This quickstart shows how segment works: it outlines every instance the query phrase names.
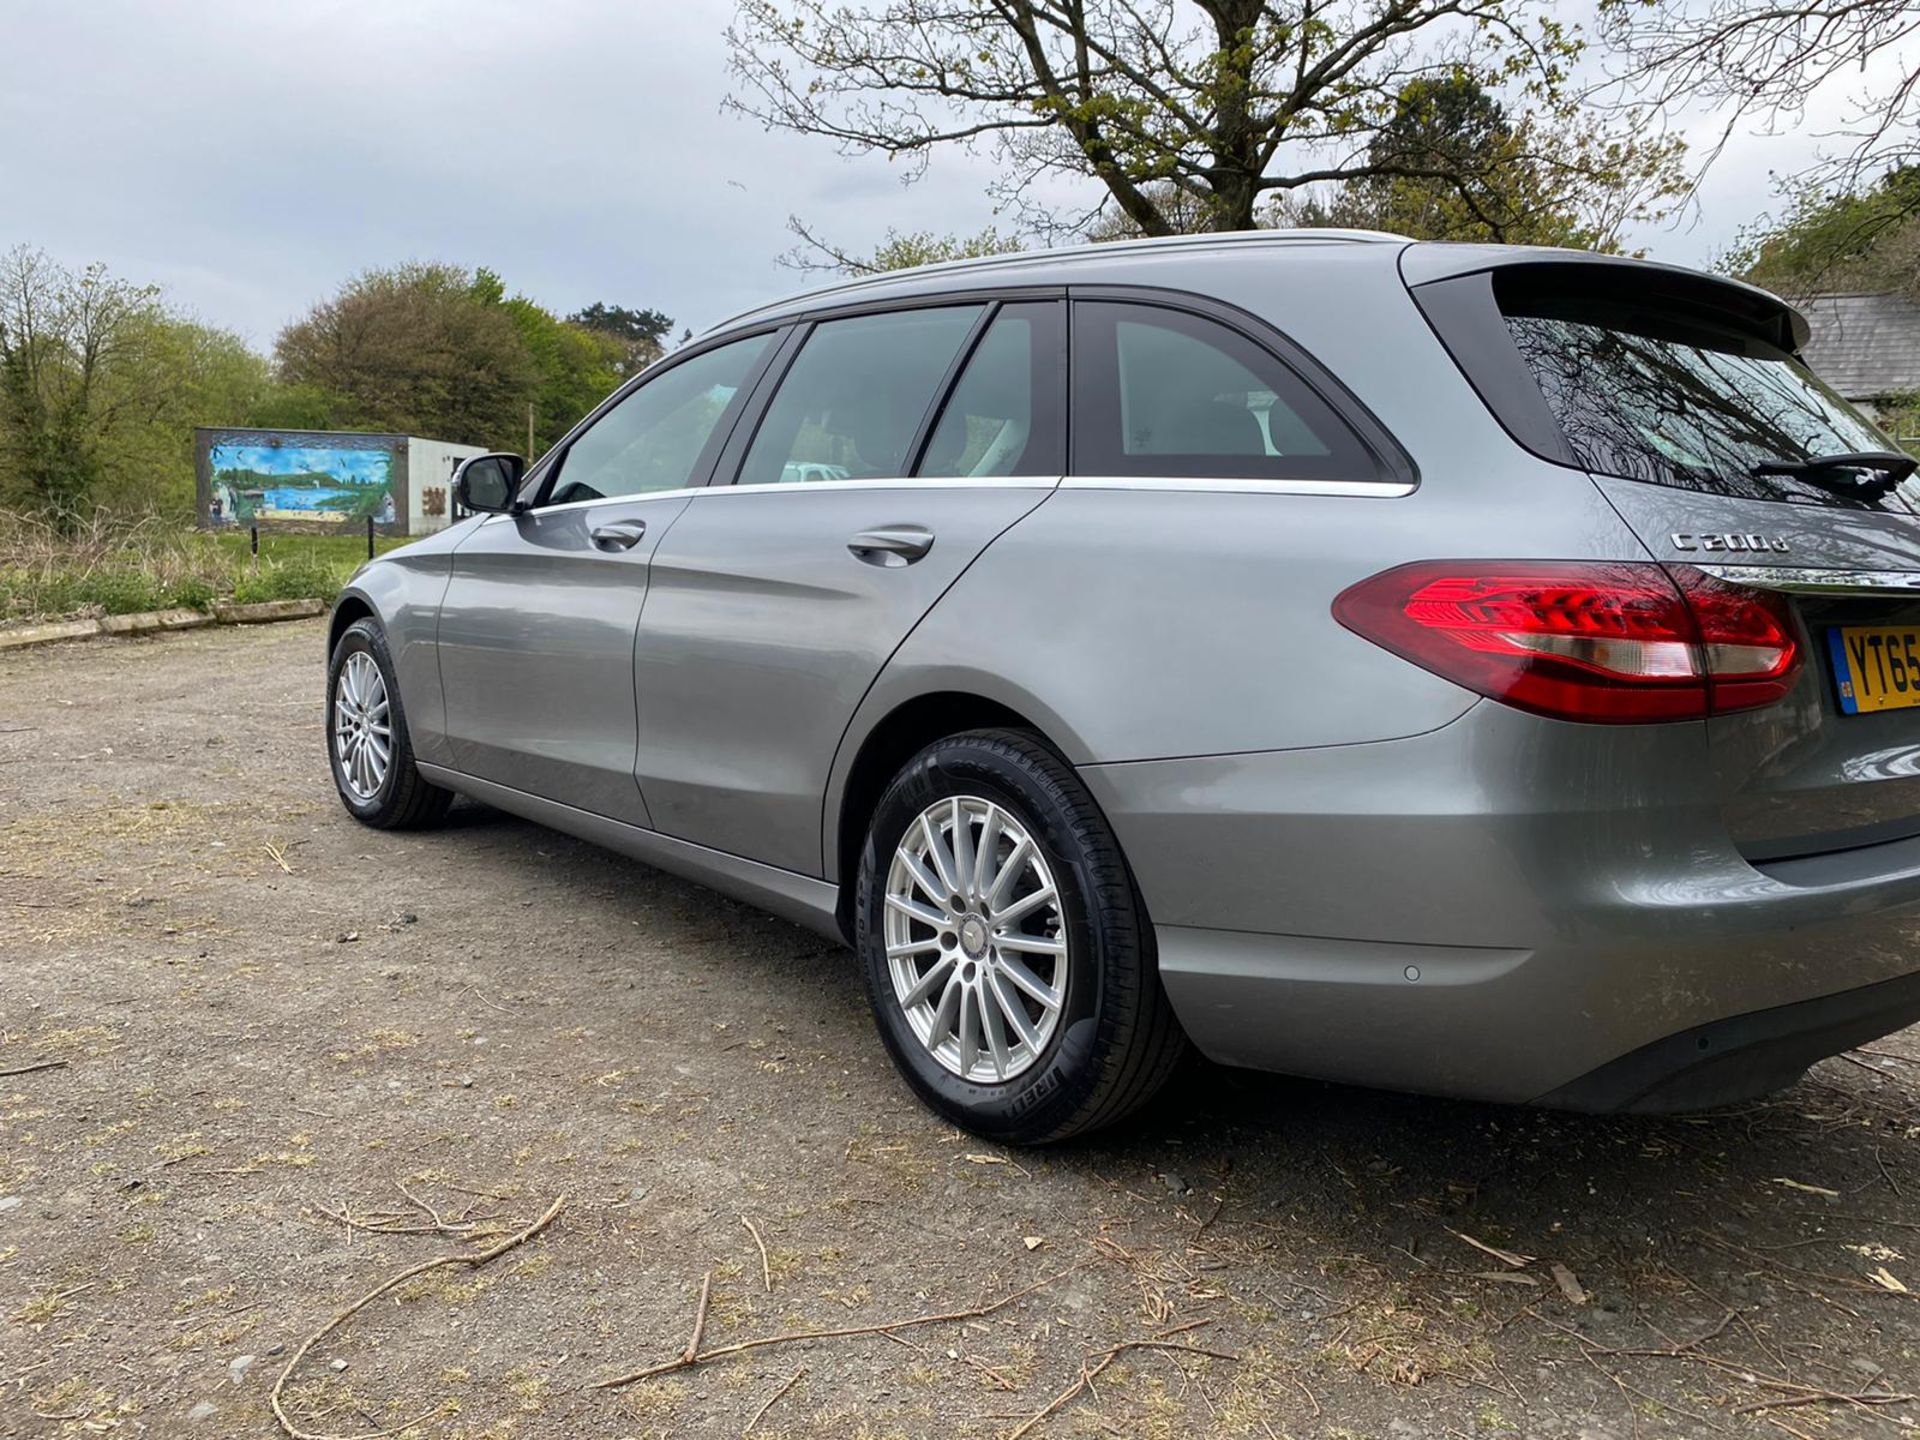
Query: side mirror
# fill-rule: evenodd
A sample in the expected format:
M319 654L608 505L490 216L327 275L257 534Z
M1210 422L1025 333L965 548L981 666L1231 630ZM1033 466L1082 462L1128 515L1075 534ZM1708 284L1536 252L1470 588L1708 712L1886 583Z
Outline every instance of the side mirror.
M467 459L457 468L453 480L454 502L466 511L489 514L510 513L515 507L515 499L526 470L526 460L517 454L491 453Z

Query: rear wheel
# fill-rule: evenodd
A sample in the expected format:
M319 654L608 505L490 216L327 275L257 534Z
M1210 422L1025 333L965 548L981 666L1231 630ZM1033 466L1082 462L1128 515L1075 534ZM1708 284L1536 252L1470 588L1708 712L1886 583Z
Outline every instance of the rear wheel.
M343 804L359 821L377 828L423 828L440 822L453 799L451 792L432 784L419 774L409 742L399 689L382 630L372 619L361 619L344 631L330 659L326 724L327 747L332 773Z
M1013 1144L1055 1141L1117 1121L1154 1095L1184 1053L1185 1042L1160 983L1151 930L1112 831L1072 769L1029 733L981 730L930 744L897 775L878 804L863 851L856 895L857 942L881 1036L905 1078L930 1107L972 1131Z

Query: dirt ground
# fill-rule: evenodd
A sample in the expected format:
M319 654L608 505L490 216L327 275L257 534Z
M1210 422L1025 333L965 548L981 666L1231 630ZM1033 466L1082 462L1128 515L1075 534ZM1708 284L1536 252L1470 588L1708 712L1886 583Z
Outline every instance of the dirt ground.
M314 623L55 647L0 658L0 1072L0 1100L0 1435L273 1436L276 1380L292 1425L312 1434L477 1437L1314 1437L1895 1436L1920 1434L1920 1044L1911 1032L1830 1062L1774 1101L1706 1119L1593 1119L1398 1097L1193 1065L1146 1115L1120 1131L1049 1152L1009 1152L948 1129L909 1098L872 1035L848 952L692 886L484 808L460 807L442 832L385 836L356 827L335 803L320 747L321 629ZM684 1352L710 1282L701 1346L975 1311L936 1323L751 1348L618 1389L593 1385ZM549 1226L481 1263L432 1267L385 1289L299 1356L303 1341L408 1266L502 1247L565 1197Z

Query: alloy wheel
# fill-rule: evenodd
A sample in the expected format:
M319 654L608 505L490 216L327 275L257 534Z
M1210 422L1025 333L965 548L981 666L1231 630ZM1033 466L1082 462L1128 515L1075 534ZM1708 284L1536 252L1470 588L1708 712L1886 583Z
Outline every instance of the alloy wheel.
M348 656L337 677L334 699L334 750L339 772L348 791L357 801L373 801L385 785L391 763L392 741L389 698L385 680L373 655L358 649Z
M1023 1073L1038 1061L1060 1023L1069 970L1065 916L1051 870L1029 832L1008 809L977 796L957 796L936 801L908 826L895 852L886 880L884 938L894 994L915 1036L943 1068L969 1082L1001 1083Z

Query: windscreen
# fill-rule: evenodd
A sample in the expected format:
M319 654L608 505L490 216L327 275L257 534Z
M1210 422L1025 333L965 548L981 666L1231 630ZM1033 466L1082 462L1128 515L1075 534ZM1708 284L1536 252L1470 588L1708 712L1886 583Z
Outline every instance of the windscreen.
M1768 342L1706 319L1670 314L1616 299L1550 298L1500 295L1504 323L1579 463L1593 472L1734 497L1911 513L1911 482L1885 499L1849 494L1798 476L1766 473L1764 466L1841 454L1895 449L1893 443L1792 356Z

